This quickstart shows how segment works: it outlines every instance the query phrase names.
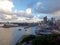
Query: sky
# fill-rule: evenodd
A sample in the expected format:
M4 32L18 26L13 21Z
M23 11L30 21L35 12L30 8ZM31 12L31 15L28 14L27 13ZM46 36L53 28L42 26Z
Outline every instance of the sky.
M59 3L60 5L60 0L0 0L0 21L13 21L24 20L29 18L30 19L34 19L32 18L37 19L34 17L36 17L41 20L44 16L48 16L48 18L53 17L58 18L56 19L60 19L59 16L60 18L60 7Z

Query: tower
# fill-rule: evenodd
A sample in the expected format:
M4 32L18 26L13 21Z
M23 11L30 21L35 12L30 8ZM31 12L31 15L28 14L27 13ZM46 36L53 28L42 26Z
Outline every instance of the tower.
M44 22L46 25L47 21L47 16L45 16L44 18Z

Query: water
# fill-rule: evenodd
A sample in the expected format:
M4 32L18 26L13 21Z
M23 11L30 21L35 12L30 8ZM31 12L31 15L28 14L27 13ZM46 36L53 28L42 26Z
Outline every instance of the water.
M0 26L0 45L15 45L18 40L24 35L28 35L31 34L35 35L35 27L31 27L27 29L26 30L28 31L25 31L24 27L20 26L21 27L17 27L7 28L1 28ZM22 29L20 32L19 29Z

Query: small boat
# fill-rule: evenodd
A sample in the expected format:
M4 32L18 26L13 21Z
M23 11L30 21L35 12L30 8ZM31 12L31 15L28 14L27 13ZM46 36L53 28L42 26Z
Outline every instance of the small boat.
M27 31L26 29L25 31Z
M21 29L17 29L20 31L21 31Z
M29 28L29 26L27 26L23 29Z

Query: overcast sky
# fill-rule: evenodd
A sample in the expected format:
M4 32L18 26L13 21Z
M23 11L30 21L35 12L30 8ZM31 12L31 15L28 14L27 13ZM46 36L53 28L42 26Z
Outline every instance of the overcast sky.
M32 18L35 16L40 18L40 19L44 17L45 16L51 17L52 16L56 18L59 18L60 16L60 0L0 0L0 21L4 21L8 20L17 21L19 19L21 19L21 17Z

